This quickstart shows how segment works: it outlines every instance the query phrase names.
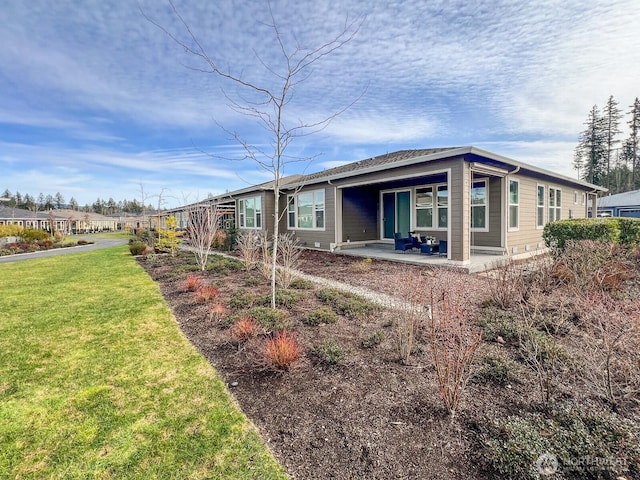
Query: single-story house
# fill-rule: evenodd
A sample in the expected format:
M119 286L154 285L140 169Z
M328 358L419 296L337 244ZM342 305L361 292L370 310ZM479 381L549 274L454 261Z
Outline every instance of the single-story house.
M19 225L23 227L51 231L50 215L55 223L55 230L67 233L82 233L102 231L111 231L116 230L117 222L112 218L98 214L65 209L58 209L47 211L34 211L4 206L0 206L0 225L8 225L12 224Z
M627 217L640 218L640 190L636 190L602 197L598 198L597 207L597 216L602 217L606 217L610 216L615 217Z
M362 160L308 175L286 177L281 185L279 229L281 233L293 233L304 247L333 251L375 242L393 244L396 232L406 237L411 231L447 241L447 258L453 266L466 266L474 253L493 253L516 258L545 250L541 233L547 222L568 218L586 218L588 210L596 207L596 197L607 189L473 147L454 147L399 151ZM274 208L273 184L269 182L219 196L213 199L221 204L236 203L236 226L241 230L263 230L270 234L273 228Z

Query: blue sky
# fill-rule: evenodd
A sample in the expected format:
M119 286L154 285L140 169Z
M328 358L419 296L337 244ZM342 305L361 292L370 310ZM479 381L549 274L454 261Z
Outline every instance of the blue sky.
M635 0L609 1L444 1L272 0L272 10L288 48L318 46L337 35L347 19L364 19L355 40L315 65L309 79L297 86L287 117L313 123L357 102L320 132L297 140L290 147L292 155L315 158L305 171L310 172L400 149L471 145L571 176L573 150L591 105L602 107L612 94L626 111L640 91L640 8ZM269 179L253 162L227 160L242 156L242 149L227 132L236 132L249 143L269 149L269 135L251 118L232 111L225 96L238 99L235 87L211 75L193 70L201 65L142 15L140 10L183 40L186 33L163 0L104 0L96 1L4 0L0 16L0 188L34 195L62 193L67 200L72 196L82 205L98 198L140 199L142 186L152 204L162 190L167 208ZM234 73L260 85L274 86L258 59L278 70L282 64L273 33L264 23L270 20L266 1L176 0L175 4L211 57ZM289 164L285 173L298 173L306 164Z

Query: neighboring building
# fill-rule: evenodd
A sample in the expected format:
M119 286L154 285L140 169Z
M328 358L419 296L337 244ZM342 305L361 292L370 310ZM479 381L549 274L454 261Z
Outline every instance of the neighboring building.
M448 242L448 258L451 264L465 266L473 253L492 253L516 257L543 250L542 230L547 222L567 218L586 218L588 210L595 207L597 195L606 189L473 147L455 147L400 151L363 160L309 175L287 177L281 188L279 229L281 233L293 232L303 246L331 251L376 242L392 243L396 232L406 235L416 231ZM275 211L272 182L214 197L213 202L235 202L238 229L272 231Z
M62 231L67 234L72 233L85 233L107 231L114 231L117 227L117 222L112 218L97 214L65 209L33 212L29 210L0 206L0 225L16 224L24 227L51 231L51 227L50 216L52 216L55 223L55 227L56 231Z
M598 198L597 207L597 215L601 217L605 216L622 217L627 217L640 218L640 190L636 190Z

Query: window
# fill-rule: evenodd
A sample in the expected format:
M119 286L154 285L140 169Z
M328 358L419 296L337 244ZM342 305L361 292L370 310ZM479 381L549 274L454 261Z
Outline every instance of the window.
M548 221L551 222L556 221L561 219L561 190L554 188L549 188L549 216Z
M585 203L586 198L586 194L583 192L582 194L581 205L584 205Z
M288 219L288 229L324 229L325 225L325 198L323 189L318 191L305 192L294 195L288 197L287 211Z
M576 204L578 203L578 192L574 191L573 193L574 199L573 198L573 203Z
M471 195L471 229L488 229L487 215L488 213L487 202L487 180L480 180L472 182Z
M537 200L536 223L536 227L540 228L544 227L544 213L545 191L545 187L541 185L537 185Z
M437 210L438 218L437 216L438 223L437 228L448 228L448 189L447 185L441 185L437 187Z
M433 187L428 187L426 188L417 188L415 193L416 201L416 228L433 228Z
M519 225L519 182L515 180L509 180L509 229L517 229Z
M240 228L251 228L258 229L262 228L261 223L262 210L261 207L261 196L253 197L239 200L238 203L239 225Z

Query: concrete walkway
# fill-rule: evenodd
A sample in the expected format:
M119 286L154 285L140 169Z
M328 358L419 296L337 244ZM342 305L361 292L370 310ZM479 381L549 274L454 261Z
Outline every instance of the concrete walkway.
M101 238L96 235L82 235L76 239L86 240L96 242L88 245L81 245L72 247L58 248L42 251L4 256L0 256L0 263L8 263L29 260L39 258L44 258L61 255L101 249L128 243L126 239L121 239Z

